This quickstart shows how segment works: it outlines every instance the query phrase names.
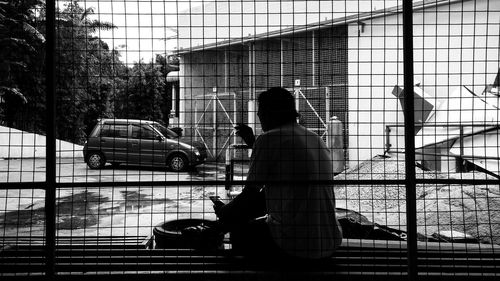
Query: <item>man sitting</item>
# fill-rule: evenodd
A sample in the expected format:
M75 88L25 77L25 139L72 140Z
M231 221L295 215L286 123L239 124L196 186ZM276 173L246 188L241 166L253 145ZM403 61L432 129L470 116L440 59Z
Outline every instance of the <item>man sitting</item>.
M250 165L245 187L241 193L226 205L219 201L214 204L214 209L225 231L230 231L234 249L244 255L254 257L288 257L314 259L330 257L341 243L342 235L335 213L335 199L333 187L329 182L333 180L332 160L328 149L322 139L296 122L298 114L295 108L294 96L284 88L272 88L258 95L258 115L264 133L255 140L251 127L241 124L236 127L237 133L253 148Z

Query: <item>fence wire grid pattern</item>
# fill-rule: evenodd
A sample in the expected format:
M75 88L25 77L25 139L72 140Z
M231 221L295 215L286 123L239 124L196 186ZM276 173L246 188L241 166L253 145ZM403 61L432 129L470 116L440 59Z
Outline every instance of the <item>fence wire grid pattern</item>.
M323 150L315 146L308 149L327 152L332 159L331 175L308 183L334 190L337 217L343 230L343 251L349 251L349 245L378 245L378 250L399 247L411 253L397 262L408 263L408 279L424 274L417 269L418 251L433 249L450 252L450 260L467 265L470 253L480 253L495 277L500 273L498 254L500 242L500 35L500 0L424 0L289 1L269 0L242 1L134 0L29 1L13 0L0 3L0 277L127 273L137 274L196 270L168 267L196 255L200 264L207 262L199 252L176 252L173 259L157 249L180 247L180 228L174 238L162 238L160 231L166 222L184 219L218 221L209 196L218 196L228 204L245 186L253 151L233 129L238 124L247 124L258 136L265 133L257 115L259 94L274 86L289 90L299 115L296 122L318 136L327 147ZM113 261L106 261L112 248L119 257L150 257L151 269L115 267ZM217 251L230 253L232 245L227 233ZM93 253L94 258L73 266L84 252ZM29 251L41 251L41 259L21 257ZM470 275L487 273L480 266L470 268ZM109 263L108 269L94 269L92 263ZM348 273L363 271L363 267L345 267ZM201 271L218 270L198 265ZM17 259L11 259L12 252L18 252ZM271 167L278 163L260 163Z

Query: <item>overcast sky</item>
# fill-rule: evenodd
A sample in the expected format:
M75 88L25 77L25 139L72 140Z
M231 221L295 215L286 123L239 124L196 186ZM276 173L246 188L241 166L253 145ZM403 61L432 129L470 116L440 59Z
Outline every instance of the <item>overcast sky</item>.
M188 10L190 6L201 6L201 1L171 0L80 0L79 3L83 8L94 8L95 16L99 21L112 23L118 28L108 31L99 31L96 35L113 47L119 50L122 56L122 60L128 63L133 63L141 58L148 61L158 53L164 53L177 47L177 42L175 39L165 40L162 39L176 36L177 20L178 11ZM59 1L59 5L64 5L69 1Z
M205 44L217 40L225 40L278 29L293 25L300 25L346 15L352 13L384 8L396 2L396 0L379 1L375 0L319 0L299 1L277 0L126 0L80 0L79 4L85 8L94 8L95 17L101 21L113 23L117 28L110 31L99 31L97 35L111 46L121 51L122 60L128 63L132 63L142 58L146 63L158 53L163 54L181 47L186 48L196 45ZM60 6L66 4L70 0L58 0ZM177 35L181 40L176 40Z

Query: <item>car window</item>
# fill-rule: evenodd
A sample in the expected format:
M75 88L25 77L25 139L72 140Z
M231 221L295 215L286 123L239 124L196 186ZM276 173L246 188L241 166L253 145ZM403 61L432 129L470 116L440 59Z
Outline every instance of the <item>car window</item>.
M90 137L98 137L100 134L101 133L102 125L99 125L95 126L95 127L89 136Z
M131 136L131 138L138 139L155 139L156 135L156 134L153 129L148 126L144 126L132 125Z
M107 124L103 124L100 132L100 136L103 137L112 137L113 135L111 128L111 125Z
M101 133L101 137L106 137L123 138L127 138L128 136L127 125L113 124L105 124L102 126Z
M115 129L114 127L115 133L115 137L120 138L126 138L128 137L128 133L127 126L125 125L115 125Z
M171 130L160 124L155 123L151 125L156 129L164 136L171 139L180 137L177 134Z

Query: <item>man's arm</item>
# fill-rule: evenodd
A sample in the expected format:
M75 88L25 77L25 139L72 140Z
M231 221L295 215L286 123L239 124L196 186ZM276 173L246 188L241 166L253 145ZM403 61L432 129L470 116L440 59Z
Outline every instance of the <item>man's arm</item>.
M242 123L238 123L234 128L236 131L235 133L238 137L239 135L248 146L253 147L253 146L255 142L255 136L253 132L252 128L247 125Z
M215 213L223 223L232 224L239 224L244 223L252 219L266 214L265 204L265 200L263 192L259 192L258 188L246 185L241 193L228 203L224 205L218 204L214 205Z
M268 148L269 140L267 135L263 133L256 141L252 153L250 165L245 186L242 192L229 203L223 206L214 206L215 213L221 220L230 223L240 223L256 217L265 215L265 201L264 192L261 191L267 178L272 164L270 151Z

